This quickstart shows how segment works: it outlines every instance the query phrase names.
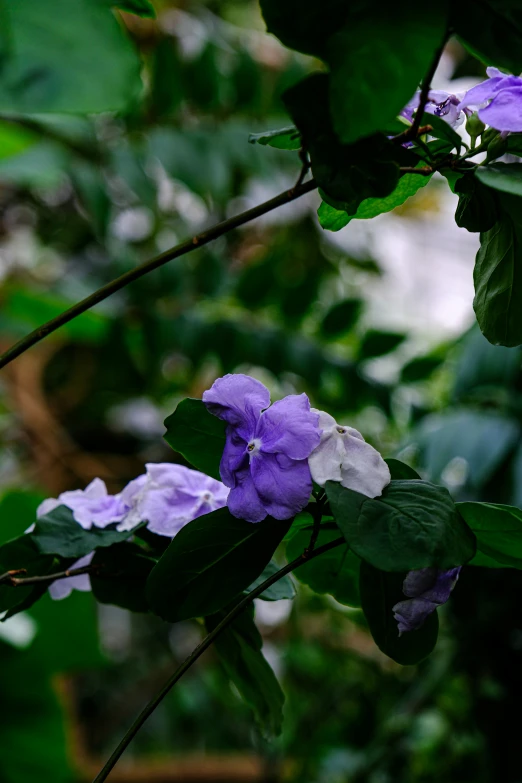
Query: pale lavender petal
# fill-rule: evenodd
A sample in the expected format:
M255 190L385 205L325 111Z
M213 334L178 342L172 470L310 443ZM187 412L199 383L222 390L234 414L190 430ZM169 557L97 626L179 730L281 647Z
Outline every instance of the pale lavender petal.
M267 512L261 500L254 484L250 470L250 466L237 472L236 477L236 485L230 492L227 503L230 513L236 517L252 523L256 523L261 521L266 518Z
M466 92L459 105L459 109L470 106L479 106L491 99L496 92L496 89L503 80L503 77L494 77L496 78L489 79L477 85Z
M210 412L240 430L240 434L248 441L253 434L257 420L262 410L268 407L270 403L270 394L268 390L262 383L251 377L243 374L229 374L216 380L210 389L204 392L202 398Z
M522 131L522 86L507 89L503 89L498 93L487 107L480 109L478 113L479 117L483 122L500 131L518 132Z
M288 519L298 513L307 505L313 488L311 475L307 460L294 460L289 468L287 459L278 459L279 455L275 454L260 454L251 461L251 471L254 484L265 509L274 518L283 520Z
M130 509L135 499L147 482L148 478L146 474L143 474L129 482L119 495L121 502L125 508Z
M54 582L48 588L50 596L53 600L61 600L69 596L74 589L83 592L87 592L91 590L90 579L88 574L83 574L78 576L61 579ZM90 565L95 552L92 552L78 560L70 566L70 570L84 567Z
M61 505L64 505L61 500L53 498L48 498L43 501L38 507L36 513L37 518L41 517L49 513L57 508Z
M487 76L491 78L500 77L504 78L507 75L501 71L497 68L492 66L488 66L486 69Z
M320 442L319 417L317 413L311 411L308 397L304 393L300 395L290 395L275 403L261 414L256 431L256 436L261 442L261 449L263 453L283 453L292 459L299 460L306 459L312 451Z

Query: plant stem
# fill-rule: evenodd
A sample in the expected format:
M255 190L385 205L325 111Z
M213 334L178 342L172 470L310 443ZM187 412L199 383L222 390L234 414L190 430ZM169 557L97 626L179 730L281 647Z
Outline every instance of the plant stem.
M167 263L211 242L232 230L300 197L316 188L317 183L313 179L305 183L302 183L255 207L217 224L118 277L59 315L34 330L12 346L0 357L0 370L31 347L59 328L131 283Z
M18 578L14 575L22 573L26 573L25 569L9 571L0 576L0 585L4 585L8 586L17 587L36 584L51 583L59 579L63 579L90 573L99 569L101 567L89 565L78 568L67 570L61 572L53 573L46 575L41 575Z
M295 569L304 562L318 556L336 547L346 543L345 539L341 537L311 552L305 553L278 571L244 597L202 641L178 668L155 696L148 703L128 730L102 769L94 779L92 783L101 783L105 781L119 759L141 727L171 689L211 645L214 641L240 614L251 601L262 593L270 586Z

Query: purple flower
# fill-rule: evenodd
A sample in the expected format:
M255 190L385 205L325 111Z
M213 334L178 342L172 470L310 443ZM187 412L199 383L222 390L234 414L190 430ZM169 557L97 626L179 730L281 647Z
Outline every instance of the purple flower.
M459 104L458 109L465 109L471 107L478 110L478 115L481 121L493 128L502 132L522 132L522 78L509 74L505 74L493 67L489 67L486 72L490 78L469 90Z
M104 481L96 477L84 490L67 491L60 494L57 499L51 498L44 500L37 509L37 518L49 513L61 505L65 505L72 510L75 520L85 529L89 529L93 526L103 528L112 523L120 522L128 511L129 507L122 499L122 495L109 495Z
M425 108L425 112L442 118L454 128L458 127L464 120L464 114L462 111L459 96L438 90L431 90L428 95L428 101ZM420 91L418 91L400 113L404 117L412 123L414 112L418 108L420 101Z
M131 507L118 527L119 530L131 530L142 521L147 521L147 527L150 531L160 535L172 537L187 523L198 517L225 506L229 490L220 482L204 474L177 464L168 463L150 464L146 464L146 473L128 484L121 494L121 500Z
M270 406L270 393L263 384L251 377L241 374L230 374L216 380L211 389L203 393L203 399L209 411L227 423L225 447L220 465L222 481L231 489L228 499L228 506L232 515L250 522L259 522L269 515L282 520L290 518L303 509L308 501L313 487L307 458L320 441L319 415L311 411L307 395L290 395Z
M399 602L393 606L394 617L398 623L399 635L405 632L419 629L429 615L439 606L447 602L460 574L461 566L446 570L442 570L432 567L410 571L405 578L403 585L403 593L410 599Z
M91 590L90 579L88 574L83 574L77 576L61 579L54 582L49 586L49 594L53 600L61 600L69 596L74 589L83 592L87 592ZM70 570L79 568L90 565L95 552L92 552L78 560L70 566Z

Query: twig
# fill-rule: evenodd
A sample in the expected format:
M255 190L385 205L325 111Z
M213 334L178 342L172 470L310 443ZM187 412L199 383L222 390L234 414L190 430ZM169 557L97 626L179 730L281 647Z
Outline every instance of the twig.
M339 538L311 552L307 556L305 553L295 560L285 566L262 583L241 600L226 616L203 640L178 668L156 695L149 702L126 733L102 769L94 779L92 783L101 783L105 781L119 759L141 727L163 699L177 682L210 646L214 641L235 619L251 601L284 576L294 570L304 562L320 555L329 550L346 543L344 538Z
M253 208L215 225L203 232L116 278L64 312L39 327L27 335L0 356L0 368L4 367L27 350L64 325L126 286L165 264L211 242L232 230L300 197L316 188L317 183L313 180L300 184Z
M409 173L410 174L418 174L424 176L429 176L434 173L436 169L430 165L425 167L401 167L399 171L403 174Z
M20 569L7 572L0 576L0 585L5 585L15 587L37 584L51 583L57 580L92 573L97 570L102 566L95 566L89 565L78 568L67 570L46 575L31 576L22 578L17 578L15 574L26 573L26 569Z
M436 51L433 59L422 83L418 107L411 126L401 133L394 137L395 142L402 143L412 140L426 132L425 128L421 128L421 123L429 97L432 81L449 36L447 31L440 45Z

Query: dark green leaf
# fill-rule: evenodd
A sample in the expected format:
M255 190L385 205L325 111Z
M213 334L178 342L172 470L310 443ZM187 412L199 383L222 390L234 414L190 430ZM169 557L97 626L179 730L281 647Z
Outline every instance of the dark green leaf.
M401 665L410 665L418 663L430 654L435 646L438 634L438 617L436 611L429 615L422 627L418 630L407 632L399 636L397 623L393 615L392 606L405 599L402 589L402 584L406 574L388 573L377 569L366 562L362 562L360 572L360 591L362 608L374 640L381 651Z
M510 133L505 140L506 146L506 152L510 154L518 156L522 156L522 133Z
M283 599L293 599L296 594L292 580L287 574L275 583L268 587L258 598L268 601L275 601ZM281 568L271 560L260 575L249 587L246 592L250 592L261 584L267 579L275 574Z
M457 503L458 510L477 538L477 546L482 554L496 562L496 567L508 566L522 569L522 511L512 506L473 502ZM480 560L475 564L484 565L488 563Z
M146 18L155 18L156 14L153 6L150 0L106 0L110 5L133 14Z
M481 245L477 254L474 271L475 296L473 305L480 328L488 340L495 345L514 346L522 344L522 276L520 272L522 265L522 199L516 196L498 191L497 198L499 213L498 222L488 231L481 235Z
M502 387L513 388L522 366L522 351L517 348L508 348L491 345L482 334L476 324L464 338L461 345L456 365L453 395L456 399L476 395L479 390L489 387Z
M323 336L330 337L337 337L350 331L360 316L363 306L363 300L354 298L352 299L346 299L333 305L328 311L322 320L320 328Z
M346 18L348 10L345 0L327 0L323 3L302 2L302 0L287 0L283 3L278 0L260 0L261 9L269 32L277 36L285 46L307 54L324 57L326 41L342 24Z
M372 499L351 490L346 489L334 482L327 482L326 490L334 518L350 546L358 556L380 569L391 571L403 571L431 566L446 569L466 563L474 556L476 545L474 536L457 512L453 501L447 490L424 481L414 480L393 480L380 497Z
M388 458L385 461L389 467L392 480L421 480L421 476L412 468L408 465L396 459Z
M469 232L480 232L489 231L495 224L498 217L496 200L494 191L484 185L481 177L477 180L474 175L466 174L455 183L455 191L459 196L459 201L455 215L455 220L458 226L466 228Z
M48 555L44 555L39 551L30 535L23 535L18 538L8 542L0 547L0 575L12 570L25 569L26 573L19 576L33 576L46 575L53 571L54 558ZM0 612L8 612L8 617L29 607L46 592L47 587L33 586L20 586L14 587L0 584Z
M108 547L112 545L127 540L132 534L128 531L118 532L113 525L102 529L94 527L86 531L74 518L73 513L67 506L60 506L47 514L36 519L34 532L31 536L41 554L53 554L68 558L80 558L98 548Z
M47 112L84 113L122 110L138 95L141 89L139 59L130 40L106 0L39 0L35 2L19 2L15 0L5 0L5 13L10 35L11 50L2 63L0 79L0 111L11 112L43 113Z
M282 723L282 709L284 701L284 695L270 666L262 654L262 639L254 623L252 607L248 607L231 625L216 638L214 647L229 678L234 684L245 702L251 707L262 733L266 737L276 736L281 733ZM218 613L204 619L208 633L212 631L223 617L225 613Z
M442 118L430 113L424 113L421 122L421 126L430 125L432 129L429 133L429 135L437 139L446 141L450 143L452 149L456 147L459 152L463 144L463 140L455 130Z
M486 186L506 193L510 193L518 196L522 196L522 163L506 163L499 162L477 167L475 173L475 177Z
M463 43L474 55L487 64L497 66L518 74L522 69L522 51L520 45L522 33L522 16L519 6L511 6L503 0L462 0L451 4L452 13L451 25Z
M360 560L350 549L347 545L342 545L319 556L300 566L293 572L297 579L307 585L316 592L322 594L327 593L333 596L341 604L353 607L360 607L359 589L358 585ZM311 530L299 530L287 543L286 554L288 561L292 561L302 554L310 542ZM339 530L321 530L316 544L316 548L339 538Z
M444 361L444 358L433 356L427 356L423 357L417 357L413 359L404 366L401 371L401 383L413 383L424 380L432 375L434 371L438 369Z
M299 150L302 145L300 134L295 126L291 126L277 130L258 133L251 133L248 139L249 143L255 144L256 143L284 150Z
M225 445L225 423L210 413L201 400L187 398L179 403L174 413L165 420L166 433L164 437L171 447L182 456L197 469L206 474L220 480L219 466Z
M384 355L394 350L406 339L406 335L401 333L387 332L375 330L368 330L363 338L359 349L358 356L359 360L364 360Z
M233 517L226 507L194 520L180 530L151 573L147 585L147 595L151 609L164 619L173 622L194 617L206 616L220 610L255 581L267 565L290 525L290 521L279 521L269 518L257 524L252 524Z
M89 576L94 597L101 603L116 605L134 612L148 612L149 608L145 592L147 579L156 561L150 557L138 546L132 543L123 542L97 551L92 561L92 565L101 567L100 572Z
M325 201L322 202L317 211L319 222L323 229L331 231L339 231L349 223L351 219L351 217L346 211L337 209Z
M369 198L362 201L352 219L370 219L380 214L388 212L403 204L411 197L417 193L421 188L426 186L431 179L431 175L428 176L419 174L406 174L401 176L395 189L387 196L383 198ZM426 165L424 162L420 162L417 167L422 167Z

